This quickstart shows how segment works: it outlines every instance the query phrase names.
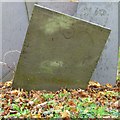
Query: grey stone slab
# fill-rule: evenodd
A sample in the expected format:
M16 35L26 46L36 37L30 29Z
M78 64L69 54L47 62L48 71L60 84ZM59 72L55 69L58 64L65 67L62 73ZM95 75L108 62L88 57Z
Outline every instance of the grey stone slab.
M9 2L2 2L2 11L0 9L0 12L2 12L1 16L2 14L2 19L0 19L0 20L2 23L2 25L0 25L1 30L0 35L2 35L2 39L0 39L1 42L0 43L1 44L0 49L2 49L2 55L0 61L1 62L6 63L4 64L0 64L0 68L2 69L2 73L0 77L0 81L4 82L9 80L13 79L14 74L13 70L14 71L18 62L19 57L22 47L26 33L28 26L29 22L28 21L27 13L25 3L23 2L11 2L7 1Z
M44 89L49 90L57 90L62 87L73 88L77 88L81 87L81 88L85 89L89 81L98 61L105 44L110 32L110 30L82 20L57 12L51 10L37 5L35 5L30 23L28 29L24 43L22 51L18 64L16 72L13 83L13 88L23 88L27 90L35 89L38 90Z
M116 82L117 69L118 55L118 34L118 3L116 2L97 2L99 1L93 2L81 2L81 0L79 0L76 16L77 17L81 19L82 19L107 27L111 29L111 32L109 37L107 41L108 41L103 51L100 59L93 74L91 78L92 79L102 84L104 84L109 83L114 85Z

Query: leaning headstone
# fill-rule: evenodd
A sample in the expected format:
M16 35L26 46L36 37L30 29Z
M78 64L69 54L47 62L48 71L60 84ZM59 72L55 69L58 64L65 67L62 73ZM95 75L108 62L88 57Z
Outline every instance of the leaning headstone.
M89 81L98 61L105 44L110 32L110 30L82 20L51 10L41 6L35 5L30 23L28 29L23 47L22 51L17 68L13 83L13 88L23 88L27 90L35 89L38 90L42 89L49 90L56 90L62 87L71 88L81 88L85 89Z

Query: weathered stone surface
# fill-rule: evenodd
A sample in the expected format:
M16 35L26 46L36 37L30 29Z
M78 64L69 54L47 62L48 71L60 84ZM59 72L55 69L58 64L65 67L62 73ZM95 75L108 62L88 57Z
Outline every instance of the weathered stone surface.
M94 72L91 79L92 79L102 84L111 83L109 84L115 85L116 81L117 70L118 54L118 34L118 15L118 3L116 2L97 2L99 1L93 2L81 2L81 0L79 0L76 16L77 17L81 19L82 19L107 27L111 29L111 32L109 36L107 44L105 45L105 49L104 49Z
M29 25L24 44L14 79L13 86L15 88L23 88L27 90L36 89L56 90L62 87L72 88L76 88L80 87L85 89L89 81L98 61L105 44L110 32L110 30L82 20L71 17L67 15L62 14L36 5L33 11L33 15Z

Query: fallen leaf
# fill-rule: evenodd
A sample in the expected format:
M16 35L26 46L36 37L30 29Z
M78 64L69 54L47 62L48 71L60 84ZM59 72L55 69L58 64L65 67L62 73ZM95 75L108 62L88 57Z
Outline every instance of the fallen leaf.
M108 83L107 82L106 87L111 88L112 88L114 87L110 84Z
M69 106L76 106L76 105L73 100L69 100L68 103Z
M62 118L69 118L70 116L70 112L67 110L64 111L60 113Z

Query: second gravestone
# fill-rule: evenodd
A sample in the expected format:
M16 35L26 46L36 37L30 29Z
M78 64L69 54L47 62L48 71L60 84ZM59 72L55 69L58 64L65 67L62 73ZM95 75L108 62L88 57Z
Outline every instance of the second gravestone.
M98 61L103 49L110 32L110 30L96 25L64 14L56 12L46 8L35 5L32 16L26 36L24 44L22 51L17 68L13 83L13 88L23 88L27 90L35 89L38 90L42 89L49 90L57 90L62 87L73 88L81 88L85 89L89 81Z

